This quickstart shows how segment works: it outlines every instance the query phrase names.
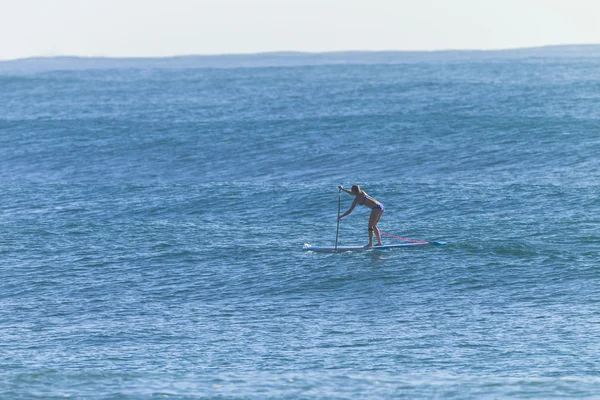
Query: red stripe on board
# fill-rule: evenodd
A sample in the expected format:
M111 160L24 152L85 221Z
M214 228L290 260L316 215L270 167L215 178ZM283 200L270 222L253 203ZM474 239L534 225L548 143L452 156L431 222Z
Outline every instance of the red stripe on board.
M399 240L404 241L415 243L429 243L428 241L420 240L416 239L406 238L401 237L387 233L380 230L380 233L386 236L394 238Z

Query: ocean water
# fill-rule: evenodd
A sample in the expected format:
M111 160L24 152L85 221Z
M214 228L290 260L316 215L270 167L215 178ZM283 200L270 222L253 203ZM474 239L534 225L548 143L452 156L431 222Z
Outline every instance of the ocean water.
M598 398L600 394L600 62L597 58L528 58L240 68L120 68L0 73L0 399L108 399L179 398L183 399ZM448 242L446 246L408 250L330 254L303 252L303 244L334 245L340 185L358 184L387 207L379 228L396 236ZM366 244L369 211L361 206L340 223L339 244ZM342 212L350 206L351 196L341 196Z

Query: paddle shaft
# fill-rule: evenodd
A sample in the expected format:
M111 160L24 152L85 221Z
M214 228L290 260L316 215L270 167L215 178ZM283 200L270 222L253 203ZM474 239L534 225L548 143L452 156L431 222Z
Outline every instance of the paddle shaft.
M338 242L339 232L340 218L341 198L341 189L339 189L338 196L338 214L337 223L336 234L335 247L334 251L337 251Z

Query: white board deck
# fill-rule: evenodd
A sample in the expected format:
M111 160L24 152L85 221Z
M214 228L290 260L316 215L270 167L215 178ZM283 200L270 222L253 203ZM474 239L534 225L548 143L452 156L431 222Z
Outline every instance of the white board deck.
M336 246L316 246L308 244L305 244L303 250L308 251L326 253L351 252L366 251L381 251L393 249L405 249L426 247L443 245L446 243L440 242L412 242L408 243L402 243L371 247L357 246Z

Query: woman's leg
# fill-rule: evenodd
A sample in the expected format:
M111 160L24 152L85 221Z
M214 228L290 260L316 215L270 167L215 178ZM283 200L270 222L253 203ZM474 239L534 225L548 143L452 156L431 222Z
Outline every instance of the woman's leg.
M377 225L383 213L384 212L378 209L373 209L369 221L369 242L372 246L373 236L373 231L374 231L378 241L378 245L382 245L381 234L379 229Z
M373 229L375 229L375 234L377 238L379 247L380 246L383 245L381 238L381 236L379 228L377 226Z
M369 242L367 246L365 247L373 247L373 240L374 226L373 222L374 220L374 216L375 210L373 210L370 215L368 223L368 230Z

